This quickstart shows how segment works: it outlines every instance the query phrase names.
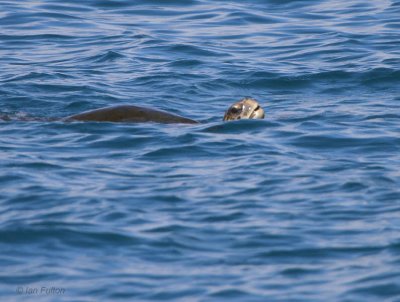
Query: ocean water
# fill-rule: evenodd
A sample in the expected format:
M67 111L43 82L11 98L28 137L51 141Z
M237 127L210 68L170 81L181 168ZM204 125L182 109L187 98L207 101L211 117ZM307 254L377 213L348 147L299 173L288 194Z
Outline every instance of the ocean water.
M22 1L0 0L0 301L400 301L400 0L363 1L359 0L223 0L154 0ZM101 123L62 123L59 118L91 109L120 104L140 105L165 110L201 121L200 125ZM220 121L229 105L245 96L255 97L266 110L265 120Z

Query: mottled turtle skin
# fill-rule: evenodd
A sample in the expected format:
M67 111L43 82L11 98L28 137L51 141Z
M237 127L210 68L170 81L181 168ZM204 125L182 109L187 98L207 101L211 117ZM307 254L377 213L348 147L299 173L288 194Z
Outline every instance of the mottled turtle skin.
M110 107L88 111L67 117L62 120L67 121L84 121L107 122L128 122L137 123L144 122L167 123L174 123L195 124L200 123L194 120L160 110L130 105L122 105L118 106ZM264 119L264 111L255 99L247 97L233 104L226 112L223 119L225 121L244 119Z

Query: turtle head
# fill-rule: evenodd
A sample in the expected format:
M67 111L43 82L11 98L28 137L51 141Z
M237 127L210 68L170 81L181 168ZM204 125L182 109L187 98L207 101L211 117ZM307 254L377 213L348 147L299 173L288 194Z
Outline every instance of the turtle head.
M247 97L233 104L226 112L224 116L223 121L237 120L242 119L263 119L265 115L263 110L255 99Z

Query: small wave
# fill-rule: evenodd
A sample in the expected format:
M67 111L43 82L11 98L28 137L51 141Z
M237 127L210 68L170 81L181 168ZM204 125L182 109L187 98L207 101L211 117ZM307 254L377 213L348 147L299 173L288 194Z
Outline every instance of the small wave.
M39 81L53 81L61 79L63 80L68 79L74 79L75 77L71 75L64 73L54 73L34 72L28 72L28 73L20 75L9 75L8 77L0 81L3 82L13 82L32 81L30 82Z
M193 45L181 44L177 45L171 46L168 47L168 51L179 54L184 54L197 56L218 57L225 57L230 55L228 54L210 50L210 49L201 48L201 47Z
M115 51L108 51L104 54L98 55L92 57L92 58L90 59L97 63L112 62L118 60L122 58L125 58L125 56Z

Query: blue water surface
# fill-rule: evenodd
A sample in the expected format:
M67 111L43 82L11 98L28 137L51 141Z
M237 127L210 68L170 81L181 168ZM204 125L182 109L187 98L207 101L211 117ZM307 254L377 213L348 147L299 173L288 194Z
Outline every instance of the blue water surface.
M86 0L0 1L0 301L374 301L400 301L400 0L220 0ZM59 118L91 109L120 104L132 104L161 109L201 121L200 125L101 123L63 123ZM245 96L255 97L266 110L266 120L245 120L223 123L222 116L229 105ZM41 292L42 287L60 289L65 292Z

